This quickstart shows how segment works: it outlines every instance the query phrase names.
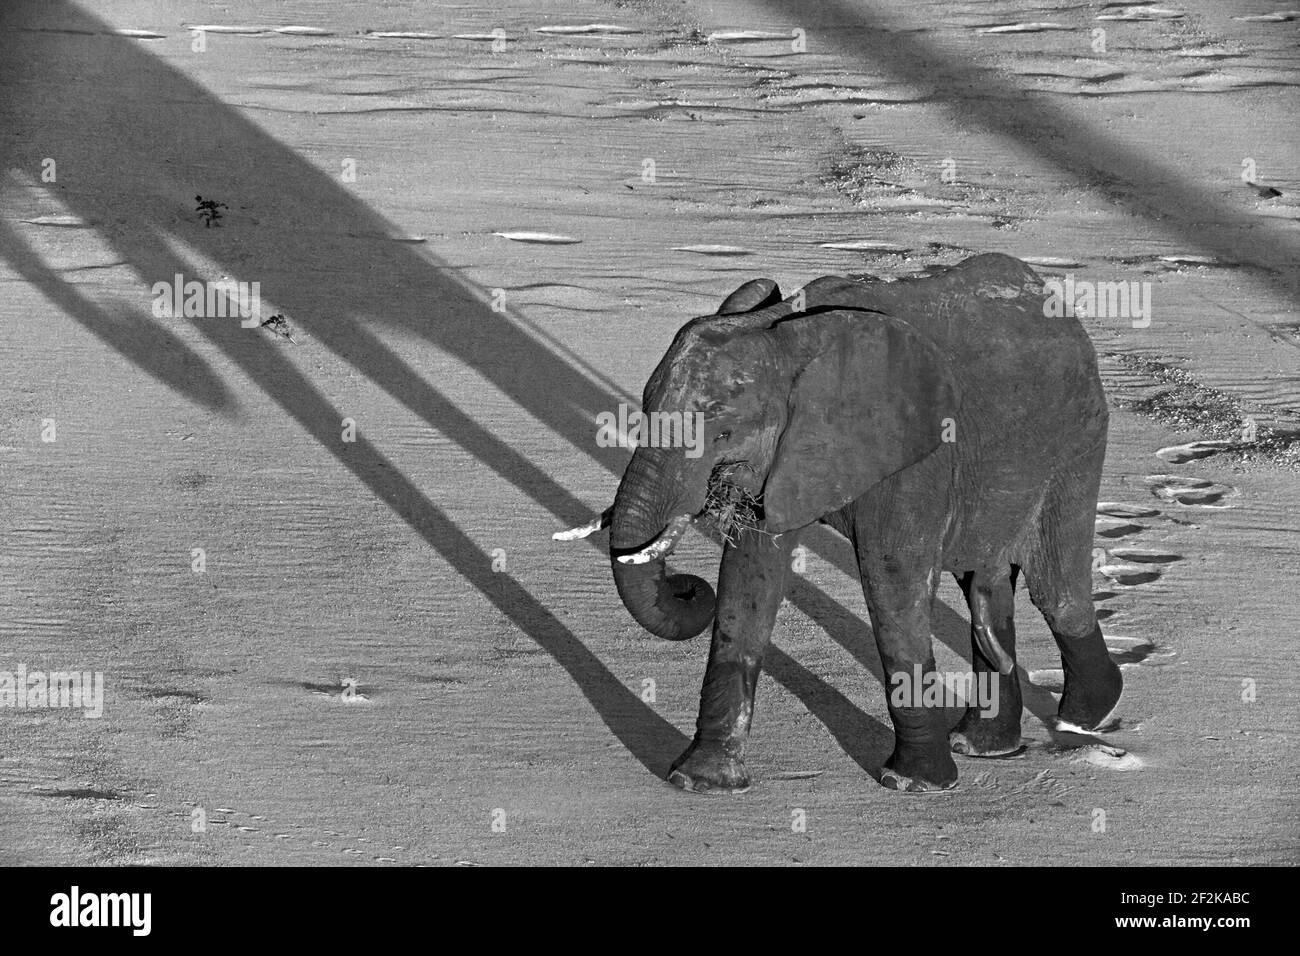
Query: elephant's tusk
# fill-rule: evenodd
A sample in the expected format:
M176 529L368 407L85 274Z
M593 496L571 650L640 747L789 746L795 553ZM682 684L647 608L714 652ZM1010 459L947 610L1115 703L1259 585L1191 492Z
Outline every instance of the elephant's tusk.
M1015 662L1004 649L989 623L991 616L988 591L977 588L972 591L973 602L971 606L973 629L975 642L987 660L995 666L999 674L1009 677L1015 670Z
M568 541L585 538L611 524L613 507L612 506L586 524L564 531L554 533L552 536L554 540L563 541Z
M1001 675L1008 676L1015 671L1015 663L1007 654L996 637L988 626L979 623L974 629L975 641L986 658L993 663Z
M650 544L641 550L632 554L620 556L617 560L624 564L643 564L666 558L672 551L694 518L690 514L678 516L670 521L663 532Z

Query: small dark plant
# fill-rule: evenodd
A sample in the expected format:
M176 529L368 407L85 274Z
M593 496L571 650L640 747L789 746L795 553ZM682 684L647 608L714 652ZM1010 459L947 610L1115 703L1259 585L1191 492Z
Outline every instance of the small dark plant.
M229 208L226 204L210 199L205 200L201 195L196 195L195 199L197 204L196 211L205 223L205 227L210 227L217 223L222 216L221 209Z
M292 329L289 324L287 318L282 314L277 313L262 322L261 327L266 329L279 337L287 338L291 343L297 344L293 336Z

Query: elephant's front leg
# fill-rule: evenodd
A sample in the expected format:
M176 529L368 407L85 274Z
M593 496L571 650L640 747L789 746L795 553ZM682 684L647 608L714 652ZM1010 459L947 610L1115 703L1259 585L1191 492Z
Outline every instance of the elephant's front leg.
M690 748L673 764L667 780L680 788L698 792L744 792L751 785L743 760L752 717L757 679L787 582L796 535L788 533L775 537L761 532L742 531L736 543L725 547L720 569L715 620L695 736Z
M864 589L887 684L888 707L895 731L895 749L881 771L880 784L891 789L919 792L951 789L959 775L950 751L945 713L941 706L925 705L926 675L934 675L935 665L931 641L931 607L938 575L935 566L924 559L904 560L892 556L866 558Z

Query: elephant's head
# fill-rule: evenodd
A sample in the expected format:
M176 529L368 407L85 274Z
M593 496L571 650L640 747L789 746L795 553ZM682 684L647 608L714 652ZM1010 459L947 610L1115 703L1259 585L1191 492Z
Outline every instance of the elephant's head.
M691 638L708 626L714 613L714 589L696 575L667 575L664 562L688 525L719 501L718 487L727 487L723 499L753 503L753 517L767 533L777 534L803 527L846 504L889 475L929 454L940 445L943 418L955 412L944 364L931 345L906 324L863 306L807 306L830 279L812 283L799 298L803 312L783 300L774 281L751 280L730 296L716 315L692 320L682 328L645 387L642 412L652 422L702 421L703 435L683 432L691 441L638 445L606 517L611 527L611 560L618 593L632 616L651 633L671 641Z

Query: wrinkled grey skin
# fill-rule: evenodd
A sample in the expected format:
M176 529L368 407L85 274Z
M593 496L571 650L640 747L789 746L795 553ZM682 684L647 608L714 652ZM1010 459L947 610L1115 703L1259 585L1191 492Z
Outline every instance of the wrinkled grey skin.
M820 521L846 536L854 546L871 621L886 676L934 671L929 613L941 571L956 575L971 608L975 671L1000 671L995 717L972 707L950 733L939 707L889 705L897 743L880 776L887 788L916 791L947 789L958 779L952 753L997 757L1020 747L1021 694L1014 670L1013 590L1021 572L1059 647L1066 678L1058 717L1063 728L1095 729L1110 715L1120 696L1122 680L1104 645L1091 598L1091 547L1108 418L1093 347L1076 319L1045 317L1041 279L1017 259L984 254L932 277L893 282L822 277L785 302L771 280L753 280L736 291L717 314L685 324L645 387L643 411L704 412L705 453L693 460L680 448L639 447L625 471L611 513L611 558L618 593L635 620L661 638L685 640L714 622L695 740L670 771L669 781L691 791L741 791L750 785L743 761L756 683L801 529ZM713 468L738 461L748 465L736 475L762 502L763 534L746 532L723 551L717 594L697 576L666 575L663 559L637 565L618 561L654 541L675 517L700 514Z

